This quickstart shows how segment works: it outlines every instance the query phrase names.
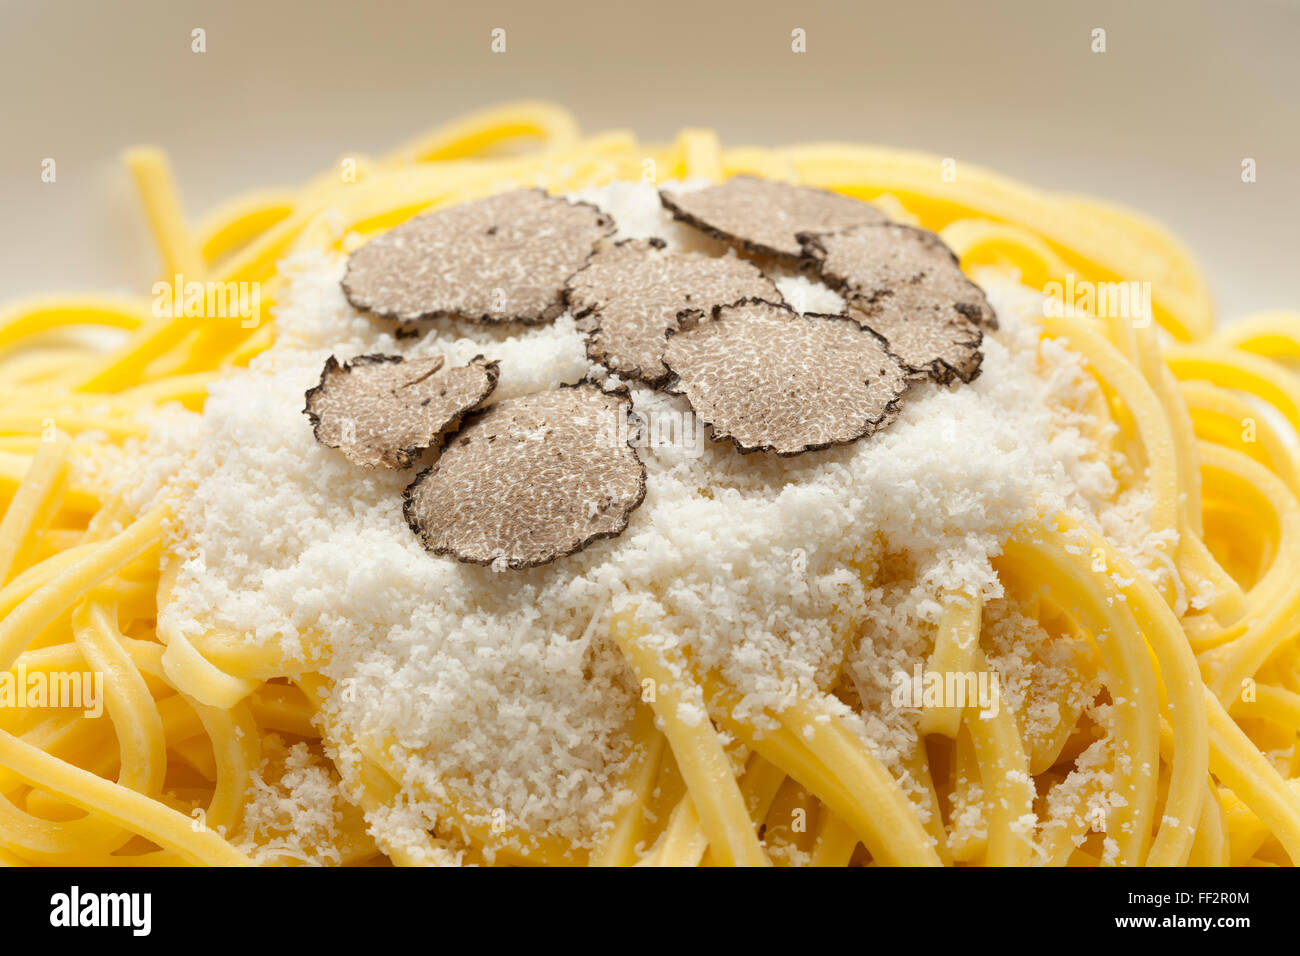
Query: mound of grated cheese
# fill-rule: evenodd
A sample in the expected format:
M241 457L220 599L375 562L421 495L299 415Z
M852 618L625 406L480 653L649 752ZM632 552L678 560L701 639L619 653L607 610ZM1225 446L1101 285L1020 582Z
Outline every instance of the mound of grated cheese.
M1013 527L1064 508L1119 536L1118 546L1141 567L1157 574L1156 549L1140 493L1121 495L1105 453L1090 436L1089 401L1095 384L1066 346L1037 340L1040 295L994 273L979 276L1000 318L1002 330L985 338L983 374L970 387L915 386L898 421L871 439L790 459L738 453L728 442L642 448L649 490L624 534L541 568L512 573L426 554L402 518L400 493L415 472L365 471L316 441L301 408L326 359L375 352L446 356L450 365L483 354L502 361L496 400L577 381L594 371L570 315L541 328L485 327L439 319L420 339L397 339L348 305L339 288L343 259L311 252L286 259L275 345L243 370L214 384L201 421L163 420L149 445L185 494L171 548L183 561L171 603L161 612L187 633L227 627L298 657L305 636L322 634L333 652L325 673L336 682L327 707L350 735L393 745L405 786L401 800L431 821L450 803L480 824L502 809L511 822L591 848L602 839L613 809L629 798L617 785L633 754L623 731L639 690L608 636L611 615L631 604L661 640L687 647L700 666L714 669L743 694L742 710L754 718L820 686L847 664L863 714L852 719L868 743L900 776L915 715L889 704L888 676L926 658L945 589L977 591L990 603L1004 597L989 561ZM613 215L621 237L660 235L672 247L732 254L670 218L648 184L616 183L581 194ZM1068 666L1049 655L1018 655L1010 639L990 652L1027 711L1049 732L1052 708L1034 707L1033 682L1070 682ZM840 297L804 275L777 274L780 291L798 311L837 312ZM684 399L632 385L633 405L644 414L690 418ZM374 813L368 822L381 844L401 839L401 824ZM1045 640L1008 608L1000 633ZM856 625L863 637L849 648L842 637ZM140 494L156 490L156 464Z

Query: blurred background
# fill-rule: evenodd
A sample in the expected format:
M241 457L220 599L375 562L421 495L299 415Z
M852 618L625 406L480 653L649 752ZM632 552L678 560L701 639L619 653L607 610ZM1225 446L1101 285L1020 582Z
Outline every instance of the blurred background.
M570 107L587 131L626 126L647 140L668 140L681 125L713 126L727 145L774 145L813 139L852 140L921 149L988 166L1046 188L1094 194L1131 205L1163 221L1190 245L1208 275L1223 315L1300 304L1295 284L1300 214L1300 4L1293 0L1089 0L946 2L853 2L673 0L633 3L262 0L0 1L0 299L59 290L145 291L158 267L119 154L129 144L154 143L170 151L191 221L242 189L296 184L352 150L375 155L457 114L507 99L549 98ZM57 183L41 183L41 162L48 156L57 162ZM506 29L506 53L490 52L492 29ZM190 52L194 28L206 30L206 53ZM1257 183L1241 182L1245 158L1256 161ZM806 53L791 53L791 33L805 30ZM1093 30L1106 30L1106 53L1093 53Z

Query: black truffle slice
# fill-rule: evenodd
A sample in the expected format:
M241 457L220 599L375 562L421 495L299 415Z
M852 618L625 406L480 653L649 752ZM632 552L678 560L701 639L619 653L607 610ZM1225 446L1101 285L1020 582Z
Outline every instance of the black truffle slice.
M409 525L429 551L475 565L502 562L511 569L535 567L580 550L594 540L619 535L645 495L645 468L627 437L630 402L625 393L607 393L589 382L502 401L471 419L444 450L438 461L405 490L404 514Z
M797 186L741 175L720 184L689 192L661 191L661 202L676 218L751 253L798 260L806 256L798 237L800 233L835 231L863 224L878 224L888 221L884 213L867 202L821 189Z
M944 384L956 379L969 383L978 374L983 356L981 326L996 328L995 316L981 289L962 274L956 257L934 233L904 225L891 224L856 228L837 233L804 236L805 246L827 283L845 292L847 314L879 334L910 371Z
M326 361L319 384L307 392L305 412L310 419L318 442L339 449L357 465L408 468L421 450L436 446L443 436L495 389L500 366L479 356L464 366L445 368L443 356L409 360L395 355L362 355L341 366L333 356Z
M571 278L567 294L570 309L586 333L588 356L612 371L658 385L669 375L661 357L670 332L680 328L682 322L712 314L717 307L753 297L781 301L779 290L755 265L743 259L666 251L662 239L624 241L598 250L585 267Z
M342 288L351 305L379 317L406 323L421 319L449 316L484 322L518 322L538 324L553 320L562 312L565 282L584 264L599 239L612 233L613 221L593 205L552 197L537 189L520 189L421 215L370 241L350 256Z
M895 222L877 226L856 227L834 232L811 232L801 237L806 252L814 261L819 272L828 285L870 302L895 292L903 285L918 286L971 322L992 329L997 328L996 316L983 291L961 271L958 258L935 233Z
M907 375L877 337L846 317L796 313L785 305L753 300L719 309L715 318L671 337L663 359L678 379L669 387L686 395L698 416L712 426L714 438L730 438L743 453L767 449L785 457L853 441L885 427L897 416Z
M928 378L940 384L950 384L955 378L968 384L979 375L983 357L981 349L983 335L980 328L939 301L925 289L915 286L904 286L873 301L851 297L846 302L846 313L862 326L876 333L912 375Z

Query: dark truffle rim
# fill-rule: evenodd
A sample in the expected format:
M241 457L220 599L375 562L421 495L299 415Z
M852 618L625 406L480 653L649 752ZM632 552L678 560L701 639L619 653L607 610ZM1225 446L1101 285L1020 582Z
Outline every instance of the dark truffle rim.
M332 353L325 362L319 382L305 393L305 405L303 412L309 419L316 441L326 447L337 449L354 465L371 469L382 467L389 470L400 471L411 467L418 456L427 450L441 448L447 436L457 430L467 416L480 406L494 392L499 380L500 361L487 361L483 355L477 355L462 366L451 366L452 368L469 367L480 363L487 376L487 389L474 403L455 414L433 438L429 444L418 444L395 450L394 457L400 462L396 467L380 462L357 461L343 446L326 442L320 435L321 419L312 409L314 399L326 388L328 376L335 371L350 373L354 368L383 364L404 364L408 357L382 353L371 353L357 356L342 365ZM438 371L446 367L445 363Z
M799 313L784 302L776 303L766 300L751 297L719 309L711 321L722 319L722 309L736 309L753 305L767 305L786 312L795 319L820 319L847 323L855 330L874 339L886 356L896 364L903 376L902 385L895 396L887 402L879 418L874 420L869 419L861 432L847 439L812 444L794 451L779 451L772 445L745 446L736 436L718 432L716 424L703 418L703 414L691 403L692 410L709 426L711 438L715 441L730 441L741 454L768 452L783 458L791 458L809 452L852 444L881 431L895 420L901 411L908 384L907 366L891 351L882 336L873 329L862 325L846 314ZM690 399L680 387L680 376L675 371L667 389Z
M952 308L976 326L996 330L998 326L996 314L983 289L960 269L960 257L933 231L903 223L890 221L876 224L864 224L843 229L817 232L807 231L798 234L798 239L804 252L804 258L828 287L840 292L848 292L847 298L866 298L860 291L851 288L849 278L826 268L825 260L829 253L822 240L827 237L844 236L859 230L885 228L915 235L929 248L946 252L957 275L976 293L983 309L965 302L952 301ZM971 311L981 313L972 316Z
M473 200L419 213L375 237L348 256L348 263L340 283L344 296L353 308L372 318L394 323L401 329L423 320L449 318L484 325L505 325L515 323L527 326L539 326L552 322L564 312L566 307L564 289L573 273L565 279L556 298L538 315L494 317L487 313L477 314L445 309L433 309L414 316L400 316L391 310L363 305L356 301L349 283L352 270L352 256L362 248L425 215L435 215L443 210L463 206L515 192L536 192L551 200L575 207L588 207L596 213L596 225L604 231L593 243L575 273L585 266L601 240L613 235L617 227L614 218L594 203L550 194L542 187L518 187Z
M660 189L659 194L661 203L673 216L675 220L682 222L713 238L724 242L752 255L772 257L794 265L806 265L808 260L805 252L792 253L725 232L679 206L679 196L668 190ZM746 179L783 186L793 189L814 191L840 198L858 201L879 213L884 221L880 223L864 223L860 225L882 225L888 222L887 215L869 202L819 187L790 183L742 173L705 188L725 185L735 179ZM802 247L801 232L794 235L794 241Z
M584 338L585 351L589 360L622 377L642 382L659 390L673 377L666 365L664 374L652 376L639 366L632 368L616 368L608 362L608 352L601 348L595 337L602 328L599 318L599 306L594 304L581 309L574 309L573 283L579 275L593 265L601 249L597 248L584 265L565 284L565 306L575 320L594 319L588 326L578 329ZM683 330L682 323L691 317L697 321L716 316L719 309L742 302L743 298L735 302L715 304L708 309L686 308L678 311L675 316L679 328L665 328L665 342L677 331ZM668 255L698 256L711 260L724 258L695 252L677 252L667 249L665 240L658 237L643 238L625 238L614 243L613 247L621 247L627 244L643 242ZM766 280L779 303L785 304L785 300L774 280L756 264L746 259L736 260L754 269L760 279Z
M617 527L595 533L580 540L570 549L558 551L549 557L535 561L508 559L505 566L510 570L524 570L545 566L565 557L578 553L597 541L621 536L628 526L632 515L643 503L647 492L647 468L635 446L629 439L627 446L639 468L638 488L634 500L625 510ZM479 559L464 556L449 547L430 547L427 537L413 514L415 492L422 483L436 473L441 463L441 459L420 472L402 491L402 513L407 525L428 553L453 558L458 563L489 568L501 558ZM626 406L625 415L633 409L627 386L607 388L588 378L575 383L564 383L554 389L517 396L518 400L565 389L590 389L601 395L613 397ZM501 407L508 399L489 407L478 409L463 423L463 427Z

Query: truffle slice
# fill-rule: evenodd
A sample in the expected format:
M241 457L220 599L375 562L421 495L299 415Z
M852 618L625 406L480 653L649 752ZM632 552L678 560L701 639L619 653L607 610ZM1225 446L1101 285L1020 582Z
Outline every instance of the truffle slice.
M957 379L968 383L978 374L983 356L981 326L996 328L995 316L981 289L962 274L956 257L934 233L908 226L889 224L873 227L860 227L836 233L803 236L806 248L817 264L825 282L845 292L847 314L880 335L909 371L945 384Z
M752 300L721 308L714 319L671 337L663 361L678 378L671 388L686 395L698 416L712 426L714 438L730 438L743 453L767 449L785 457L853 441L883 428L896 417L906 382L905 372L876 336L846 317L796 313L787 306Z
M917 286L931 295L936 303L944 303L971 322L992 329L997 328L996 317L982 290L961 271L958 258L934 232L902 224L887 223L883 225L856 227L834 232L809 232L801 237L806 252L814 261L823 279L833 287L870 302L894 293L903 285Z
M421 474L405 491L404 514L409 525L429 551L474 564L502 564L512 569L536 567L579 550L595 540L620 534L645 495L645 468L628 439L628 414L632 405L625 393L607 393L589 382L502 401L466 423L432 467Z
M740 174L721 184L690 192L661 191L661 202L678 219L751 253L793 259L803 259L805 254L798 237L800 233L836 231L864 224L878 224L888 221L884 213L867 202L825 190L770 181Z
M978 376L983 358L981 348L983 335L980 328L941 302L925 289L915 286L903 286L873 301L852 297L846 303L846 313L861 325L879 335L889 349L912 375L928 378L940 384L949 384L956 378L968 384Z
M368 242L350 256L342 288L351 305L379 317L406 323L425 318L452 316L483 322L518 322L538 324L553 320L562 312L565 282L582 266L600 238L613 233L613 221L593 205L552 197L537 189L521 189L423 214Z
M598 250L585 267L571 278L567 295L570 309L587 335L587 356L614 372L658 385L669 375L661 359L670 332L679 329L683 321L711 315L716 308L751 297L782 301L776 286L755 265L742 259L665 251L662 239L624 241Z
M418 452L438 444L442 435L458 424L466 413L480 404L496 387L500 366L479 356L464 366L445 368L443 356L409 360L395 355L363 355L341 366L332 355L325 364L319 384L307 392L305 412L311 420L317 441L340 450L357 465L409 468Z

